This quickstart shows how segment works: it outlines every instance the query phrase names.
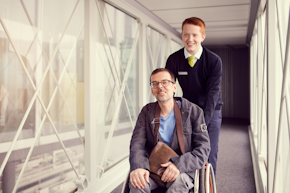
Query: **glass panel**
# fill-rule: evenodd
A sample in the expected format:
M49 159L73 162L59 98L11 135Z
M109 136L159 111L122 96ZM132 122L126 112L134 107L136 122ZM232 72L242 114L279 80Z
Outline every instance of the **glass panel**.
M53 127L55 127L63 142L74 165L78 170L79 174L83 174L84 152L84 147L82 143L84 122L84 96L83 53L84 49L83 45L84 37L83 31L84 17L84 2L80 1L76 6L77 0L68 0L60 1L56 0L46 1L11 0L11 1L0 0L0 15L7 27L7 32L0 24L0 132L1 166L18 128L22 129L14 147L8 163L3 172L0 192L12 192L15 182L19 180L18 192L37 192L41 191L50 192L72 192L76 187L75 183L76 175L55 134ZM32 100L35 93L34 86L39 89L40 99ZM28 162L22 177L18 176L23 168L26 158ZM27 157L30 146L34 147L31 157ZM43 108L47 110L53 122L50 122ZM34 144L37 131L41 132ZM15 51L12 45L12 41L15 46ZM15 54L19 52L20 58ZM24 66L19 62L23 61Z
M30 158L27 166L20 181L17 192L35 192L36 190L40 190L44 192L69 192L73 191L76 187L75 183L76 177L74 171L63 150L59 147L59 143L55 142L38 146L35 147ZM73 146L67 145L67 151L73 163L77 170L80 174L84 174L84 171L80 168L83 168L84 163L82 157L83 151L83 147L76 138L71 145ZM20 171L23 169L25 159L21 159L20 161L16 163L15 172L16 170L16 180L18 180ZM52 135L46 139L57 141L56 135Z
M266 111L267 107L267 96L266 98L267 88L266 80L267 74L265 73L263 77L264 69L265 68L267 68L267 60L264 58L267 57L267 40L267 36L266 21L266 17L267 11L265 11L261 17L261 24L258 29L262 33L259 33L260 39L258 43L258 49L262 48L261 49L261 53L260 51L258 57L259 64L258 62L258 69L257 71L259 79L258 80L259 85L258 96L258 101L259 105L258 114L259 115L257 121L258 121L260 138L259 144L261 156L263 157L266 164L267 164L267 118L266 120L267 115ZM262 93L264 96L264 104L260 103L262 102ZM263 87L265 90L265 92L263 92ZM262 112L262 108L264 109ZM264 76L264 80L263 79ZM264 81L264 85L263 84Z
M181 49L182 47L180 44L172 40L170 42L171 54L170 52L168 56L177 51ZM176 83L178 86L176 91L175 94L176 97L182 97L183 95L183 93L180 85L179 84L178 80L176 78Z
M97 88L97 97L96 95L98 113L97 116L98 134L99 132L98 140L99 148L97 148L99 159L97 165L107 170L129 155L129 143L138 111L138 97L138 43L134 51L133 46L137 32L138 26L138 22L133 18L110 5L100 1L99 4L102 11L102 16L105 28L98 28L96 46L96 59L98 62L98 71L96 72ZM125 74L129 69L129 73L125 85L121 85L125 79ZM133 51L133 59L131 66L128 65L129 59ZM97 18L98 26L102 26L99 14L97 14ZM124 91L124 95L120 95L121 87L125 86ZM109 137L110 130L112 133L112 138ZM107 144L109 138L111 139L111 143ZM107 40L106 35L108 36L109 42ZM117 110L120 105L120 111ZM105 150L108 153L105 155Z
M150 77L151 72L157 68L163 68L165 67L165 63L167 59L166 52L167 49L166 44L166 40L164 35L150 27L147 27L147 60L148 62L147 69L149 73L146 77ZM151 102L155 101L154 97L151 93L149 83L148 84L148 101Z
M180 45L180 44L173 40L171 40L170 43L171 52L168 54L170 55L175 52L182 48L183 46Z
M0 118L0 143L12 141L22 121L25 113L31 111L31 112L27 118L28 121L23 126L23 134L18 139L26 139L34 136L34 116L35 106L28 108L28 107L31 102L34 91L33 87L30 82L25 72L23 67L27 69L29 77L33 76L33 69L27 56L28 45L32 43L32 36L23 37L25 33L22 34L12 31L17 25L17 23L9 19L5 13L1 15L6 26L7 34L1 24L0 26L0 63L0 87L1 91L0 104L1 109ZM19 59L11 44L11 40L13 42L20 57ZM9 10L8 4L5 11ZM9 34L11 39L9 40L7 33ZM24 66L21 64L20 60L22 61ZM13 16L17 18L17 14ZM21 44L23 40L25 43Z
M289 177L290 169L289 165L290 157L290 150L289 146L290 142L289 123L287 120L289 116L287 118L286 105L285 103L284 109L281 116L282 116L281 130L279 144L280 142L280 148L278 154L278 166L276 182L276 187L282 191L280 192L286 192L290 190L290 186L288 182L289 182L290 176Z
M121 104L121 108L119 113L118 116L118 122L115 127L112 136L112 138L108 152L107 158L103 166L105 169L105 171L120 161L129 156L129 147L133 129L128 113L124 99L123 99ZM109 129L104 133L107 141L108 137ZM108 129L111 128L112 127L108 127Z
M276 189L281 192L286 192L290 190L289 179L290 181L290 169L289 165L290 155L290 146L289 148L290 140L290 110L287 106L286 100L284 103L282 115L281 125L279 145L280 145L280 149L278 153L278 165L276 183ZM284 71L283 66L285 69L285 60L281 66L281 53L284 61L286 57L285 52L287 44L287 31L289 23L289 16L290 0L286 0L284 1L278 1L278 5L280 25L281 35L282 50L278 49L278 57L277 61L278 65L277 68L279 75L279 82L282 86L282 80ZM287 90L286 91L286 98L283 100L289 99L290 93L290 85L289 81L285 82ZM279 42L279 36L276 37L276 42ZM280 44L277 44L277 47L280 48ZM289 78L289 73L288 76Z
M289 12L290 5L290 1L288 0L278 0L277 2L279 13L278 11L279 17L279 21L280 25L279 26L282 34L281 39L283 51L285 51L286 45L287 30L288 26Z
M162 67L166 66L165 65L165 61L163 60L167 59L165 55L166 49L166 45L165 36L159 32L150 27L147 27L147 31L148 39L149 44L147 45L150 50L153 61L153 63L154 69ZM151 63L151 60L147 60L150 61ZM151 73L153 70L152 68L152 70Z

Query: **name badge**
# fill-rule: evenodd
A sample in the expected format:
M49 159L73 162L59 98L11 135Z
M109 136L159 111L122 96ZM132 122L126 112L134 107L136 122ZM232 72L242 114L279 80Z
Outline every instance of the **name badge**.
M179 71L178 74L181 75L188 75L188 72L186 71Z

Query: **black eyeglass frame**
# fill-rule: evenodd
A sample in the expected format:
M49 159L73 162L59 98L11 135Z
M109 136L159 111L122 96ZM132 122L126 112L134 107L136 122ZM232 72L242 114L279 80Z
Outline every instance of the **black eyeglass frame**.
M174 84L176 83L170 80L162 80L161 82L153 81L155 82L150 82L150 87L153 88L158 88L158 85L161 83L162 86L165 87L169 86L170 81L173 85Z

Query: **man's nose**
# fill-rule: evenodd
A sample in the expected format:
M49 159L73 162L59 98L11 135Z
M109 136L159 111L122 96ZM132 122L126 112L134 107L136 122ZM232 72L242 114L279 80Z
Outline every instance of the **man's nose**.
M158 83L158 88L162 88L163 86L161 82Z
M191 42L194 38L193 35L189 35L189 39Z

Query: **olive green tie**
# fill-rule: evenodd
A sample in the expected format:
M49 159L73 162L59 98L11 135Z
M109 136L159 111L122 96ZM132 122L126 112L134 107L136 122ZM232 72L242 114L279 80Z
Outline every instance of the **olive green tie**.
M195 63L194 62L195 56L189 56L188 58L188 62L191 67L193 67Z

